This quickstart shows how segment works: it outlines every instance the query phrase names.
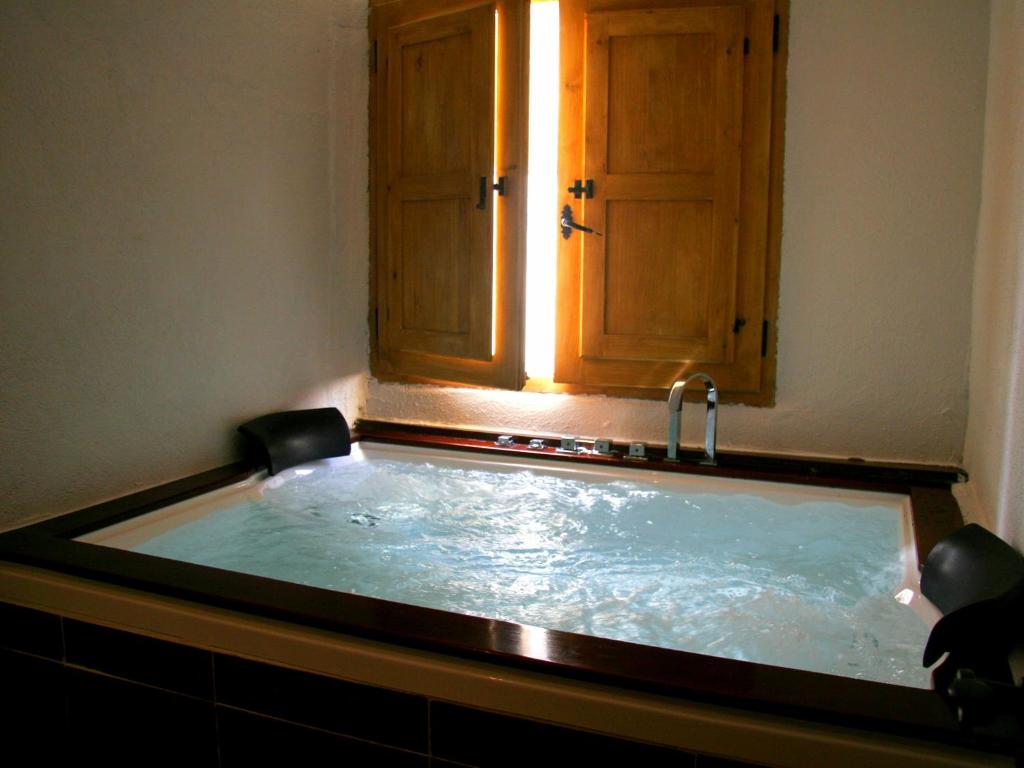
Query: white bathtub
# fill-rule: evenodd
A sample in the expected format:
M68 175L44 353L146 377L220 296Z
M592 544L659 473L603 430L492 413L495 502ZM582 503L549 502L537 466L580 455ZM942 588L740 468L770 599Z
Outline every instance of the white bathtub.
M927 688L931 680L920 664L920 649L939 614L918 591L918 569L909 496L904 495L560 463L522 457L487 458L453 451L368 443L354 446L352 455L291 468L273 477L255 476L232 486L86 534L77 540L373 597L542 627L795 668ZM596 519L614 528L597 551L576 551L575 538L595 537ZM573 577L557 569L572 569L580 558L593 564ZM439 538L435 530L454 508L458 516ZM631 555L625 565L617 555L628 546ZM408 531L410 518L428 530ZM852 597L835 589L853 583ZM461 539L464 527L473 526L472 536ZM662 545L674 536L678 547Z

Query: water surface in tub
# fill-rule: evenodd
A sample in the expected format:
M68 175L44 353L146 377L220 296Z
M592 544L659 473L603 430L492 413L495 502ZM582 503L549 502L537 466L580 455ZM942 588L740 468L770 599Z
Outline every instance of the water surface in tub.
M930 680L920 661L930 624L920 606L903 605L916 569L908 545L908 510L901 498L875 494L845 498L758 483L706 490L699 479L682 486L678 475L617 471L606 477L543 466L511 466L433 454L425 460L412 460L401 450L371 448L350 458L307 465L263 482L241 484L216 503L190 502L82 538L143 553L406 603L657 646L925 688Z

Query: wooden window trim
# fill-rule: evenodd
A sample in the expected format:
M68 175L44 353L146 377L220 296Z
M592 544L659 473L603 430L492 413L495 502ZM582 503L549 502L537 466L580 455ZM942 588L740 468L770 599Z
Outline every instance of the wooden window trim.
M425 367L421 375L394 372L380 353L377 336L379 261L376 256L379 239L377 214L382 210L378 148L382 139L383 110L377 92L376 68L379 64L381 31L391 26L434 14L484 5L478 0L447 0L442 5L435 0L371 0L370 167L370 245L371 261L369 318L372 373L380 381L496 387L526 391L602 395L663 400L667 389L659 387L622 387L555 383L549 380L525 377L523 370L523 321L526 219L525 184L529 56L528 0L499 0L498 4L517 19L518 31L513 47L518 47L518 56L502 55L499 76L506 92L518 100L518 121L502 122L498 142L499 173L508 176L512 193L505 201L509 208L499 238L504 250L499 250L497 316L498 342L494 368L502 371L498 384L491 377L467 375L455 381ZM602 8L652 8L685 5L758 5L777 17L777 50L773 52L766 231L760 233L765 255L762 288L755 297L762 307L764 348L760 360L758 386L740 391L722 386L721 401L756 406L774 406L777 362L777 329L783 193L783 163L789 15L789 0L603 0ZM746 338L754 339L761 353L762 329L747 327Z

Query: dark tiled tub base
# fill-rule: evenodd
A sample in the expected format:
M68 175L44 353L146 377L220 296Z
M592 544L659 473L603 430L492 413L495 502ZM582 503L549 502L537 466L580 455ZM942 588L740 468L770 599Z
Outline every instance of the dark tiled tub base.
M504 766L578 764L685 768L729 768L747 765L466 707L424 697L292 670L64 618L0 602L0 680L4 681L2 729L5 765L52 765L66 759L108 766L246 766L312 764L379 767Z

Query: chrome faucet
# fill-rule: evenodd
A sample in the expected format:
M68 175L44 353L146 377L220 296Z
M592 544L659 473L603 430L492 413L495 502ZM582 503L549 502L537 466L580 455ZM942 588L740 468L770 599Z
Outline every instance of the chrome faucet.
M681 413L685 388L692 381L699 380L704 383L706 390L706 405L707 403L704 457L700 463L707 465L715 465L717 398L717 388L712 378L705 373L695 373L684 380L676 381L672 386L668 400L669 418L667 461L678 461L677 454L678 450Z

